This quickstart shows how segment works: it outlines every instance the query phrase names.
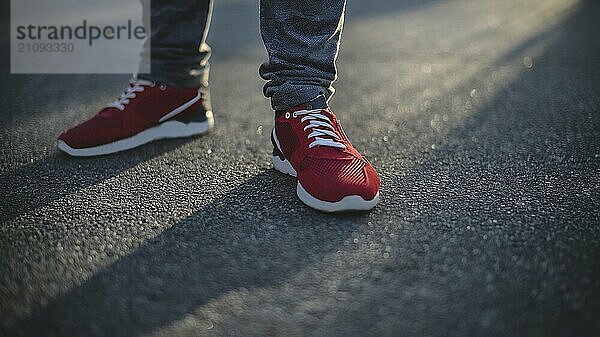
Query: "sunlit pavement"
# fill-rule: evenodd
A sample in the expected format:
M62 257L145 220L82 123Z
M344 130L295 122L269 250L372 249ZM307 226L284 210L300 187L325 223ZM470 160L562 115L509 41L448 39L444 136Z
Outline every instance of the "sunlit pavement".
M56 153L53 141L62 129L82 120L116 97L126 84L126 76L7 76L7 51L3 54L0 112L0 336L592 336L600 333L600 72L599 5L594 1L561 0L451 1L350 1L339 64L340 77L333 105L355 145L367 155L382 175L382 202L371 214L325 215L304 207L295 197L293 179L272 171L270 161L271 114L256 70L264 55L258 32L256 1L217 1L210 39L214 52L211 78L217 124L214 134L190 140L163 141L129 152L96 159L73 159Z

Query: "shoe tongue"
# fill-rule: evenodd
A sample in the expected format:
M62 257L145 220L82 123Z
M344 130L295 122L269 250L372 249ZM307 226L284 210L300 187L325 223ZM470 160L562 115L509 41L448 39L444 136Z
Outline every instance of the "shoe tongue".
M282 116L286 112L291 112L299 110L310 109L308 110L315 109L326 109L330 106L328 106L326 97L323 95L319 95L310 101L291 108L286 110L277 110L275 113L275 117L276 119Z

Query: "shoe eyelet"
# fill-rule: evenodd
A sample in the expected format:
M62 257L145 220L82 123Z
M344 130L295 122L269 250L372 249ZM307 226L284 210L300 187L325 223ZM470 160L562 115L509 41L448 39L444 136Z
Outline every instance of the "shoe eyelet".
M160 87L161 92L162 91L166 90L167 86L164 84L160 84L159 89Z
M286 112L285 117L287 119L291 118L290 117L290 113L288 112Z
M297 118L298 117L297 112L294 112L293 114L293 118Z

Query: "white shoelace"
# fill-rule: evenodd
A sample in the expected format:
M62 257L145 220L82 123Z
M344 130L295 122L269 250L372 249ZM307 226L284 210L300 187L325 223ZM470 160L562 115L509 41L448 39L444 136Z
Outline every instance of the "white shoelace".
M340 137L336 132L331 120L323 114L324 109L314 109L312 110L300 110L293 113L294 117L302 116L301 123L308 121L310 122L304 127L304 131L311 129L312 131L308 136L309 139L314 138L314 141L309 144L309 149L319 145L345 149L347 147L338 141ZM321 138L323 137L332 137L330 138Z
M140 79L134 76L130 81L130 85L120 96L117 100L107 105L108 108L116 108L122 111L125 109L125 105L129 104L131 99L135 98L137 92L143 92L146 86L151 86L155 85L154 82L149 81Z

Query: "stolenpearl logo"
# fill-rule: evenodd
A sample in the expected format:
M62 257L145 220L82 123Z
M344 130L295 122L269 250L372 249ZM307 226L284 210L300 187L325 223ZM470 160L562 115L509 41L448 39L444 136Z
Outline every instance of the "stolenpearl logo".
M11 0L11 73L137 73L150 73L150 38L150 0L20 0Z

